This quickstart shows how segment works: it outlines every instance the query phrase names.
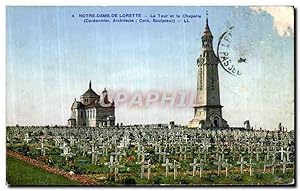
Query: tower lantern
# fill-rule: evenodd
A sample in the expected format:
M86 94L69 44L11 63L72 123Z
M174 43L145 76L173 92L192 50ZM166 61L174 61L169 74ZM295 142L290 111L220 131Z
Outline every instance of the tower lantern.
M206 12L206 22L205 29L202 36L202 48L205 50L212 50L213 48L213 43L212 45L213 40L213 36L210 30L208 22L208 15Z

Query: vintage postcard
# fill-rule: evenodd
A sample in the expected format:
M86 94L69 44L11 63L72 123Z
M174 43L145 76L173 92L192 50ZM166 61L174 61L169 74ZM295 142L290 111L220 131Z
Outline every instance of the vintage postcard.
M6 13L6 166L6 180L8 186L59 186L63 185L76 186L244 186L295 186L296 169L295 140L295 60L294 6L101 6L6 6Z

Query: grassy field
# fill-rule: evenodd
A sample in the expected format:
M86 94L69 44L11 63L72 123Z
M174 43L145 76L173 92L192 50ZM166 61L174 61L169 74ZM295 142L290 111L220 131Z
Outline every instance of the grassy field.
M182 176L178 175L176 180L173 179L172 173L169 173L169 177L162 176L156 175L158 176L152 176L149 181L145 178L142 179L136 175L129 175L131 174L119 176L117 182L105 179L102 178L106 176L105 174L94 174L90 176L98 180L99 184L112 185L126 185L128 184L147 185L197 185L201 186L206 185L212 186L217 185L243 185L247 186L262 185L270 185L274 186L285 185L289 185L293 183L293 172L289 171L284 175L278 171L278 175L272 175L271 173L265 174L260 173L256 174L251 177L247 174L241 175L235 174L227 177L223 176L211 175L205 175L200 179L199 175L194 177L190 176Z
M10 156L7 156L6 175L7 183L12 186L33 185L65 185L79 185L79 183L74 181L72 181L62 176L50 173L46 171L28 164L24 162L14 158Z
M209 186L218 185L288 185L292 184L295 177L292 168L288 169L286 174L283 174L281 168L277 168L274 175L271 174L270 169L268 169L267 173L262 173L261 169L256 169L252 177L249 176L249 172L245 172L244 176L239 174L239 168L231 169L229 177L225 177L225 172L221 170L221 176L216 176L216 170L212 172L203 171L203 177L200 179L198 172L195 177L182 172L183 168L186 173L188 164L182 165L182 169L178 172L176 181L174 180L172 171L170 172L168 177L164 177L164 168L160 166L156 166L153 170L152 168L150 180L140 178L140 167L133 162L129 164L128 163L126 168L119 168L120 173L116 182L113 173L109 173L109 169L107 166L99 165L85 165L80 163L78 164L81 168L85 168L85 174L94 179L101 185L128 185L132 184L143 185L187 185L185 184L194 185L211 185ZM13 157L7 156L7 183L13 186L30 185L45 185L43 186L52 185L79 185L79 183L70 180L62 176L50 173L46 171L28 164ZM80 170L76 169L80 172Z

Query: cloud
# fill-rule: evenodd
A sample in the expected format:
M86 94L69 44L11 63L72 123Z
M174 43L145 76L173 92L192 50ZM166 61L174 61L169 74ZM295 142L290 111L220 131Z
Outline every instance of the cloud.
M265 12L269 14L273 17L273 25L277 32L279 36L283 37L290 36L294 35L294 8L290 6L267 6L265 7L250 7L250 9L251 9L259 14L263 12Z

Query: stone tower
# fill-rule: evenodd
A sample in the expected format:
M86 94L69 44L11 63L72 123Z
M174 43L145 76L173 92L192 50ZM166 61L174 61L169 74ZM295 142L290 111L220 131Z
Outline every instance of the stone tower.
M197 91L196 104L194 107L194 117L189 123L188 127L193 128L204 127L202 128L221 127L228 127L227 121L222 118L222 107L220 103L220 92L219 85L218 66L219 60L215 54L213 48L213 37L208 24L208 18L206 18L206 25L202 37L202 52L197 61L198 72L197 73Z

